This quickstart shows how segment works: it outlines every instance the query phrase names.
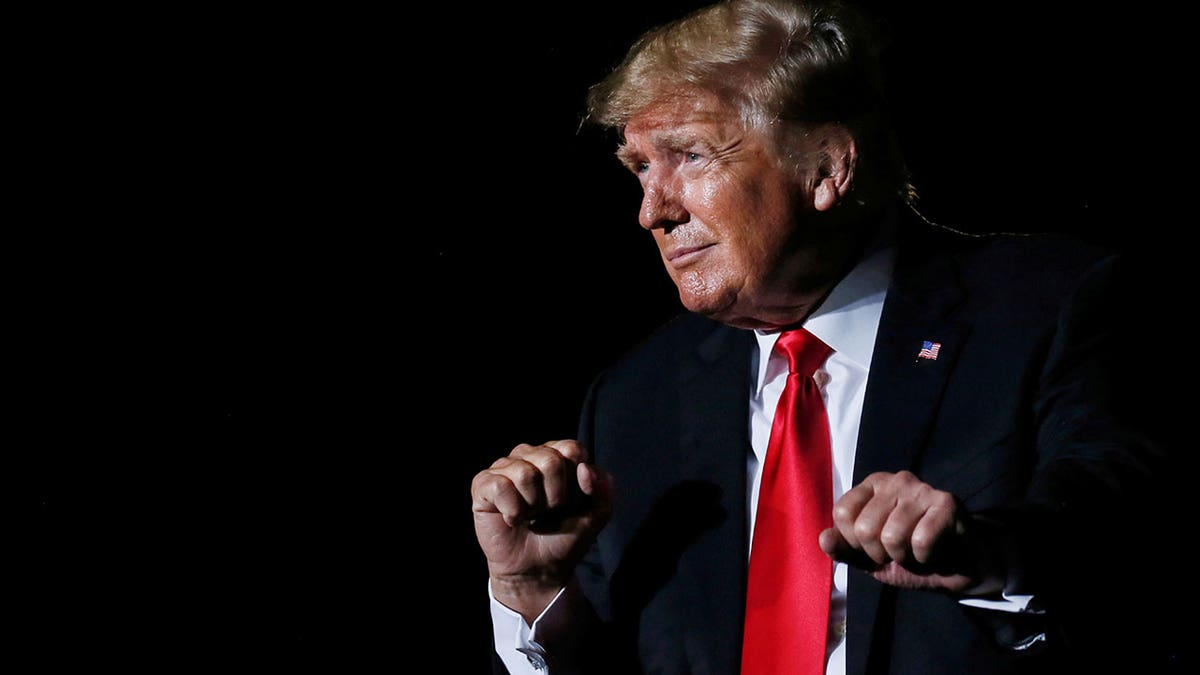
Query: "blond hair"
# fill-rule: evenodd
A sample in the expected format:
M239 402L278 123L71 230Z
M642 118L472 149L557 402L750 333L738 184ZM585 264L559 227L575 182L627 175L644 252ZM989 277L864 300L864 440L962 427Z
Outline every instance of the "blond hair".
M859 147L859 172L878 189L907 195L910 190L903 162L885 117L876 48L867 23L861 15L840 2L804 2L797 0L727 0L646 33L633 45L619 67L589 91L589 120L622 130L631 118L652 104L693 88L711 92L738 109L745 124L768 131L774 126L779 143L786 145L796 129L805 130L826 124L839 124L851 133ZM788 155L791 149L782 146L781 155Z

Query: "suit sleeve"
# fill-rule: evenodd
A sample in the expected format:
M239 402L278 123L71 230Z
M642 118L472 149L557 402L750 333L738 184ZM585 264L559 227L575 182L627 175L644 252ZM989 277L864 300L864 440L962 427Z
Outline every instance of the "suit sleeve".
M1045 609L1047 641L1068 646L1072 653L1092 655L1110 665L1124 658L1146 658L1145 621L1150 604L1134 601L1157 570L1141 547L1162 507L1159 491L1169 459L1138 399L1149 394L1153 378L1137 368L1140 359L1133 341L1123 334L1134 286L1129 285L1121 262L1110 257L1091 269L1063 306L1034 395L1036 462L1025 500L1018 504L978 515L997 527L1003 540L1009 571L1006 592L1034 594ZM1005 636L1003 618L991 617Z
M573 673L592 674L639 672L636 655L636 635L630 634L625 623L616 620L610 599L609 585L613 571L603 546L604 537L600 537L575 571L575 581L580 592L579 599L586 600L587 614L584 629L577 637L572 647L576 655ZM604 469L606 445L596 434L596 417L601 414L605 379L603 374L592 383L582 409L577 439L588 448L593 463Z

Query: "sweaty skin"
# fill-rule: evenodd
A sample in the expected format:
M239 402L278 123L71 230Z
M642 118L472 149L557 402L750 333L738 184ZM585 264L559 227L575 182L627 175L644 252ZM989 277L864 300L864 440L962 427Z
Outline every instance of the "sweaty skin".
M626 127L619 158L640 180L645 194L639 210L639 223L652 233L685 308L739 328L775 329L802 321L840 275L863 235L854 228L837 227L825 214L845 192L848 175L818 181L811 172L799 172L777 160L774 140L763 131L745 126L737 112L709 93L695 92L661 101L634 117ZM815 140L805 154L819 160L822 151Z

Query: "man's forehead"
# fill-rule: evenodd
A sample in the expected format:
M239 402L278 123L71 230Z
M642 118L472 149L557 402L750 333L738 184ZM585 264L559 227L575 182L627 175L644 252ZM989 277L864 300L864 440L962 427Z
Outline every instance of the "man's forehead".
M645 135L652 137L664 134L678 134L686 127L696 125L722 124L739 120L735 107L711 92L699 90L692 90L658 98L630 117L624 129L626 135L632 134Z

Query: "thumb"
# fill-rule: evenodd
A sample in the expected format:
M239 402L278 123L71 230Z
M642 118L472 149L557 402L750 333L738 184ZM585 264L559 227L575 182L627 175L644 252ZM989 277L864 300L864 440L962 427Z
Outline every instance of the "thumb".
M607 471L592 464L580 463L577 467L577 479L582 492L591 498L593 503L593 509L605 522L611 514L614 490L614 483L612 475Z
M870 572L876 571L880 567L864 552L851 546L836 528L828 528L820 533L818 543L822 551L834 561L845 563L853 567Z

